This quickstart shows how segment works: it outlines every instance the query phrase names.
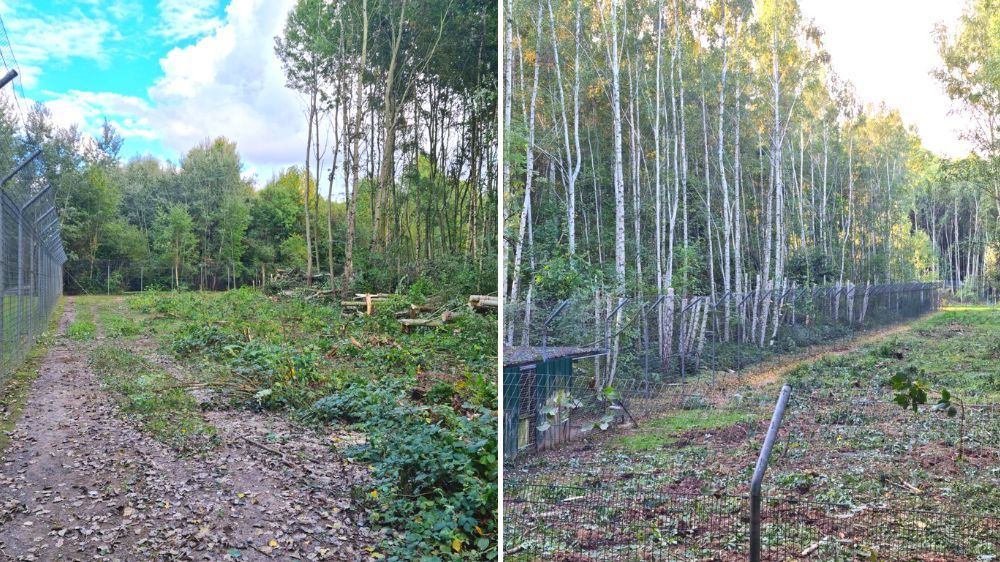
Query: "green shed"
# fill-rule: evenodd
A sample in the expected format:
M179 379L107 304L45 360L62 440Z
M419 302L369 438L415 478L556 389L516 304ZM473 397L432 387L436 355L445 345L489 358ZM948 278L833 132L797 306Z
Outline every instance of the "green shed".
M594 348L566 347L544 347L504 347L503 385L504 389L503 431L503 454L505 460L510 460L525 452L543 450L569 438L569 409L561 411L559 390L567 392L573 387L574 361L607 354L605 350ZM555 408L554 412L545 407Z

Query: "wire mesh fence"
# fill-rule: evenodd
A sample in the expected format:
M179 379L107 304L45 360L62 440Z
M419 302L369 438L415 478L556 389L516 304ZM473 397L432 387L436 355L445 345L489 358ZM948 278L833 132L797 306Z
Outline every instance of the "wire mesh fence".
M794 393L780 428L763 489L761 524L761 560L991 560L1000 554L1000 507L991 498L997 479L994 468L1000 456L1000 404L967 405L964 419L950 418L925 409L918 413L902 411L888 392L865 391L829 396L824 389ZM617 439L598 447L583 442L505 468L504 493L505 560L746 560L750 550L750 476L770 417L766 397L750 397L723 405L699 407L706 419L724 422L717 427L699 427L664 438L653 436ZM947 480L943 494L920 490L907 481L906 465L932 483ZM966 461L954 461L960 443Z
M643 491L635 481L625 486L583 487L540 485L521 485L504 494L505 560L520 561L550 560L568 562L597 561L615 562L657 560L669 561L694 560L746 561L749 549L749 498L726 494L658 493L654 490ZM868 507L784 498L764 498L762 522L762 560L809 559L834 561L869 560L892 561L933 560L991 560L997 554L997 541L1000 536L1000 517L874 506Z
M176 277L173 265L162 260L133 260L75 259L64 264L67 280L66 292L70 294L84 293L101 294L112 294L150 290L172 290L178 283L181 288L208 290L226 290L246 284L259 284L260 279L248 276L241 266L228 263L187 263L178 269Z
M7 129L6 137L0 140L0 236L0 351L0 388L16 366L24 360L36 339L46 329L51 312L62 292L63 266L67 258L62 245L60 220L56 209L54 188L44 179L42 149L33 147L18 135L17 127L26 127L19 98L23 96L17 65L2 20L0 20L0 61L3 65L0 78L0 99L11 102L4 107L14 108L16 125Z
M51 312L62 291L62 267L67 258L61 242L59 218L56 211L53 188L31 176L31 168L26 166L17 176L8 179L0 190L0 294L3 298L0 316L0 361L4 378L25 358L33 343L46 327Z
M67 294L113 294L151 290L170 290L174 289L220 291L246 286L263 287L284 286L305 279L305 272L295 267L272 264L260 264L252 268L241 262L228 262L215 260L195 261L185 261L175 272L174 265L167 260L152 258L141 260L117 259L72 259L65 264ZM327 272L318 271L313 274L314 283L329 282Z
M708 297L679 297L672 292L654 297L618 299L604 292L564 301L541 300L506 304L505 312L504 387L505 429L504 458L508 461L578 437L593 428L619 421L634 421L655 412L697 402L699 390L740 376L741 369L799 350L907 321L936 309L940 304L938 285L930 283L840 285L829 287L787 287L780 289L725 294L715 300Z

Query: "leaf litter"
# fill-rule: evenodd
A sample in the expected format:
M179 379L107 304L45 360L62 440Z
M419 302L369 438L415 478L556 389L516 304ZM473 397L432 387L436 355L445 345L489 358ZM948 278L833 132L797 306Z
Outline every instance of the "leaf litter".
M124 417L86 364L89 344L65 338L67 326L73 321L75 305L70 299L59 322L60 336L43 361L23 415L11 435L11 444L0 465L0 558L19 560L368 560L381 556L373 546L381 542L383 531L367 526L363 509L353 506L352 491L365 487L367 469L338 454L331 442L355 440L353 435L319 435L276 415L235 410L206 412L205 418L218 429L221 444L198 455L182 455L159 442Z

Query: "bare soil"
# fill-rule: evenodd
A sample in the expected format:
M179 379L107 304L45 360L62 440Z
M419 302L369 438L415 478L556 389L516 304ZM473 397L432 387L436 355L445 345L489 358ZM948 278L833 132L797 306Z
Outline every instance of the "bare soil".
M74 317L75 302L69 298L59 325L59 335L46 355L30 393L24 415L11 434L11 445L0 462L0 560L364 560L372 557L380 534L366 526L363 510L356 507L351 497L364 491L367 471L337 453L334 444L355 439L349 434L322 435L294 425L280 416L233 410L206 412L207 421L217 427L222 444L198 457L183 456L155 440L123 416L86 363L91 345L67 339L65 330ZM136 349L150 349L149 342L139 339Z
M790 372L801 365L813 363L828 357L837 357L851 353L871 344L895 335L910 331L912 327L912 322L874 331L850 339L827 344L821 344L809 347L800 352L781 356L744 369L735 377L723 377L705 390L707 400L716 406L727 401L739 387L761 388L781 381Z

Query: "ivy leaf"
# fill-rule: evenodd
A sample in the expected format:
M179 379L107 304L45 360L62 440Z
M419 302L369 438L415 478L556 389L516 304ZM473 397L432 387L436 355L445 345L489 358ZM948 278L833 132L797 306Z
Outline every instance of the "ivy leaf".
M905 389L909 384L909 380L907 375L900 371L895 374L890 380L891 385L894 390L899 391Z

